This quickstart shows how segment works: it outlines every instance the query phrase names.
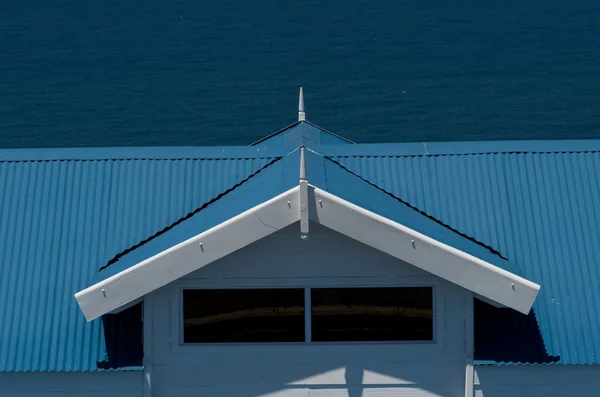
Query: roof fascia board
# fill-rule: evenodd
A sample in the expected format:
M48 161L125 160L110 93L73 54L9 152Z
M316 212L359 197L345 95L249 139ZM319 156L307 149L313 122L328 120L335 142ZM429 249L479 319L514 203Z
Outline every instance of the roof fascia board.
M283 148L269 147L262 145L256 146L190 147L117 147L95 148L47 148L25 149L0 149L0 161L41 161L82 160L116 160L137 159L160 160L187 159L223 159L280 157L286 154Z
M600 151L600 140L589 139L591 140L558 140L536 141L494 141L472 142L423 142L362 144L346 145L342 144L326 145L312 145L311 148L325 156L330 157L381 156L425 156L505 153L552 153L575 152L591 152Z
M313 201L310 212L313 221L415 266L421 269L506 306L525 314L529 312L534 302L540 287L534 283L464 252L429 237L391 220L360 207L323 190L311 186Z
M90 321L161 287L258 240L299 220L300 212L298 207L299 199L299 187L297 186L214 227L114 275L75 294L76 299L87 320Z

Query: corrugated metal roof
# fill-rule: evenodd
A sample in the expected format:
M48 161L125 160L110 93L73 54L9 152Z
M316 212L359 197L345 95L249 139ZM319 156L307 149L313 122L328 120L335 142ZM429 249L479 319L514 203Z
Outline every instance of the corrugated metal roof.
M106 351L101 321L86 323L73 297L75 292L85 287L103 264L120 252L153 234L215 197L270 162L272 157L239 158L229 159L218 150L209 159L189 158L189 149L181 148L178 156L176 150L168 149L173 159L161 158L155 151L153 159L128 160L122 153L119 159L101 160L103 151L105 158L112 158L110 149L92 149L94 160L74 160L74 152L66 156L69 160L59 160L63 151L2 151L0 165L0 315L0 371L75 371L96 370L98 361L106 360ZM144 150L131 149L142 155ZM37 156L45 161L33 161ZM262 154L253 147L255 155Z
M284 177L283 173L286 163L289 165L291 157L281 159L276 159L263 166L259 172L253 173L248 183L241 182L221 194L213 200L160 229L149 237L135 244L117 256L115 261L111 260L108 265L102 266L99 271L90 282L90 286L110 277L199 234L230 219L251 208L256 206L293 187L297 184L297 176L292 180ZM298 165L298 161L294 163L295 169Z
M447 151L453 155L443 155L443 144L436 144L436 155L408 153L392 156L390 147L381 147L386 156L378 156L372 146L361 153L360 145L352 145L353 156L344 156L341 149L331 158L352 172L462 233L496 249L533 281L541 284L541 290L534 306L542 336L549 355L560 356L560 363L573 364L600 363L597 354L600 350L600 274L600 201L600 153L591 149L599 146L599 141L590 141L587 146L576 143L578 152L568 152L569 144L541 142L537 151L533 143L527 141L522 151L476 153L474 142L467 145L470 154L460 154L460 143L448 144ZM481 147L491 147L490 142Z
M127 254L103 273L115 272L169 246L202 227L213 225L297 182L299 159L294 149L303 144L315 149L306 155L311 182L392 219L400 218L420 231L541 284L542 288L534 308L548 356L535 351L536 357L567 364L600 363L595 352L600 352L600 286L595 285L600 271L596 259L600 257L600 209L599 198L600 141L530 142L482 142L419 144L352 145L310 123L296 123L252 147L190 148L48 149L0 151L0 303L0 371L97 370L97 361L108 363L102 321L86 323L72 295L89 284L93 277L106 277L97 271L116 255L147 240L282 156L284 160L252 180L260 182L261 189L245 184L210 206L214 211L202 211ZM396 200L380 191L376 195L360 177L408 205L395 207ZM491 360L514 360L491 351L484 355ZM519 319L531 332L535 318ZM507 342L511 347L528 341L515 338ZM500 339L485 346L503 346ZM337 163L323 161L324 155ZM352 176L337 164L359 177Z

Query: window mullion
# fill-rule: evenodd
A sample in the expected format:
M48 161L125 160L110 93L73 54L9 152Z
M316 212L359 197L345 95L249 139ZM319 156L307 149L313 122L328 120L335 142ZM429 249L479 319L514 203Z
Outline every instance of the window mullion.
M305 290L305 342L308 343L312 342L312 330L311 321L312 317L311 302L311 290L308 286Z

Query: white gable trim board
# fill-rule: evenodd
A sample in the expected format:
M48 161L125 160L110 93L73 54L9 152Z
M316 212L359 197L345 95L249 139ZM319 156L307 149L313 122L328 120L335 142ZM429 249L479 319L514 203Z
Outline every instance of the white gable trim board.
M523 313L529 313L539 290L539 285L413 230L399 223L376 214L311 185L302 180L300 185L236 216L220 224L75 294L75 298L88 321L112 311L260 239L301 220L303 233L308 233L307 214L311 220L476 293L484 297ZM308 193L306 198L306 187L301 184L308 184Z
M413 265L419 268L474 292L496 302L526 314L530 311L539 290L540 286L530 281L441 242L413 230L403 225L376 214L318 188L314 188L313 198L319 204L314 206L316 214L310 214L320 224Z
M299 187L295 187L214 227L110 277L75 294L76 299L87 320L90 321L104 314L114 310L192 272L299 220Z

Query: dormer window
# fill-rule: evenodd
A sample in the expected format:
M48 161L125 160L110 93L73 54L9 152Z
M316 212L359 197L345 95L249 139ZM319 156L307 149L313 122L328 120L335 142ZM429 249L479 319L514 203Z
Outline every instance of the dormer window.
M347 342L370 341L427 341L433 339L433 322L432 287L405 287L403 288L316 288L311 290L312 334L312 342L335 342L342 341Z
M270 343L293 342L365 342L430 341L434 340L433 290L431 286L413 287L359 288L305 288L251 289L183 289L183 343Z
M183 291L183 307L184 343L221 343L284 342L303 342L305 338L305 316L304 289L189 289Z

